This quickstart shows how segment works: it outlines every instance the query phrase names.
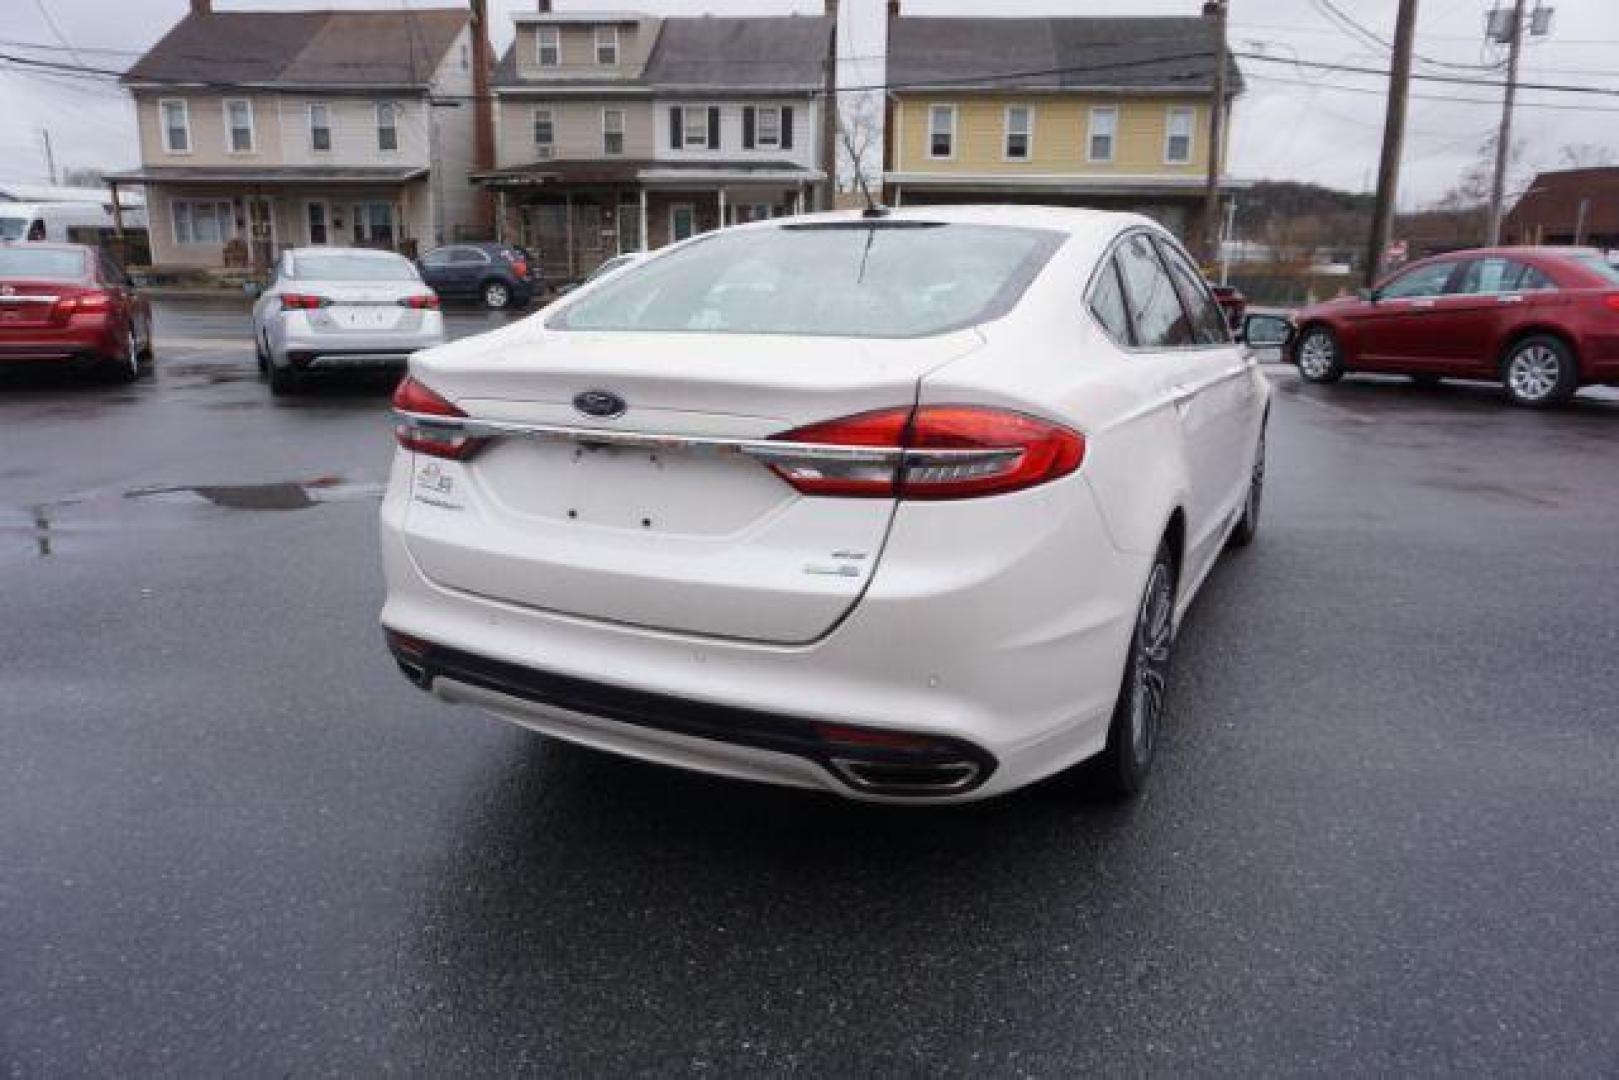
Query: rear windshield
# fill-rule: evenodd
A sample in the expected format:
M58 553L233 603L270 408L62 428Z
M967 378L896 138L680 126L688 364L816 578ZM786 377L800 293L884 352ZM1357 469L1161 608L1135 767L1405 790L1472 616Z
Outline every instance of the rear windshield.
M1600 254L1592 253L1583 253L1572 257L1576 262L1584 268L1613 283L1619 284L1619 269Z
M23 246L0 246L0 278L76 281L85 279L88 275L87 261L83 252L77 250L52 248L35 248Z
M296 279L314 281L418 281L418 275L414 267L402 257L393 258L333 252L293 256L293 274Z
M566 330L905 337L936 334L996 318L1012 306L1062 241L1062 234L1045 230L993 226L895 221L791 225L716 234L607 279L551 318L549 327Z

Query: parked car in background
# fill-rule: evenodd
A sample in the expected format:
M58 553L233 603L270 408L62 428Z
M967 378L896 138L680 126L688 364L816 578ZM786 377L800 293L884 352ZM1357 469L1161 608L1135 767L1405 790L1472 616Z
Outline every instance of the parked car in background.
M1211 283L1210 288L1226 317L1228 325L1234 334L1239 333L1244 324L1247 310L1247 298L1236 286L1216 285Z
M538 731L651 761L869 799L954 801L1005 792L1099 755L1096 774L1115 794L1138 792L1156 755L1175 627L1227 543L1247 543L1259 525L1269 387L1183 249L1149 218L1084 210L1005 206L934 208L765 221L710 233L578 291L541 318L416 354L394 398L399 449L382 510L386 639L404 673L443 700L476 705Z
M70 364L97 369L121 380L133 380L148 368L153 356L152 321L149 303L135 288L125 273L99 249L77 244L0 242L0 363Z
M423 279L443 297L449 299L475 299L491 310L527 306L532 300L537 282L538 265L520 250L503 244L485 243L481 244L453 244L431 250L421 257L419 265Z
M43 202L33 203L0 201L0 241L36 241L95 244L109 240L116 232L116 221L111 211L101 204L93 202ZM124 229L129 232L145 231L147 214L142 206L126 207L122 213Z
M445 332L437 295L423 281L411 261L391 252L354 248L313 247L289 250L277 261L274 279L253 308L253 329L259 366L275 394L293 393L311 373L402 365L411 352L444 342Z
M1594 249L1505 247L1458 252L1414 262L1372 290L1304 308L1295 315L1297 330L1288 353L1307 382L1333 383L1349 372L1401 373L1428 382L1451 378L1499 381L1516 404L1542 408L1567 401L1582 384L1619 384L1619 271Z

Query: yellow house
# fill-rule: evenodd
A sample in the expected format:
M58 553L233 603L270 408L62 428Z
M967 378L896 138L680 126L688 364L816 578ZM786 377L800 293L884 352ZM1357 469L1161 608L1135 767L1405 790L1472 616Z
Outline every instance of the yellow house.
M887 201L895 205L976 202L1022 202L1092 206L1149 214L1185 237L1198 227L1206 186L1216 50L1213 26L1203 18L899 18L896 3L890 3L884 182ZM1241 84L1232 65L1226 108ZM1221 147L1221 188L1237 186L1224 174L1225 154Z

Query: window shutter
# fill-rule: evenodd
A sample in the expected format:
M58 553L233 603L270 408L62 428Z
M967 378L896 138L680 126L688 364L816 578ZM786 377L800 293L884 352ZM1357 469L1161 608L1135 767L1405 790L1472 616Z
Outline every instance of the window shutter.
M683 116L681 107L671 107L669 112L670 122L670 145L672 149L678 150L683 148Z
M716 150L720 148L720 108L711 106L708 110L708 139L709 149Z
M785 150L793 148L793 123L794 111L791 106L783 106L781 110L780 125L780 147Z
M756 112L755 107L748 106L743 109L743 148L750 150L755 147L755 134Z

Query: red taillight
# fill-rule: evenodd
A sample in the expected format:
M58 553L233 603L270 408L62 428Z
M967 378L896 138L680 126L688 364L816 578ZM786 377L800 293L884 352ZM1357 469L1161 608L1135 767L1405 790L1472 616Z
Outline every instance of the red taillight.
M915 409L887 409L803 427L774 437L778 441L805 446L802 457L787 453L771 461L771 467L802 494L853 497L898 497L921 500L943 500L1012 492L1047 482L1075 471L1083 461L1086 443L1079 433L1022 413L968 405L930 405Z
M407 308L437 310L440 306L438 295L431 294L412 296L403 298L398 301L399 305Z
M91 291L64 297L57 301L55 307L57 314L64 316L79 314L100 314L109 311L112 305L112 299L109 293L98 291Z
M281 295L280 299L283 310L316 310L330 305L331 301L327 298L310 294L302 294L286 293Z
M1619 293L1605 295L1604 302L1606 307L1615 312L1619 312Z
M527 279L529 272L529 268L527 262L519 259L512 262L512 268L514 273L520 278Z
M466 460L478 452L488 440L463 434L453 421L467 417L464 412L412 377L408 376L399 383L392 400L393 409L401 414L401 421L395 428L397 441L402 448L431 456L455 460ZM432 418L443 418L446 423L436 424Z

